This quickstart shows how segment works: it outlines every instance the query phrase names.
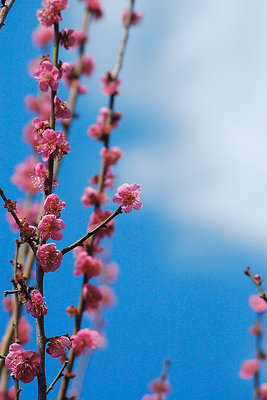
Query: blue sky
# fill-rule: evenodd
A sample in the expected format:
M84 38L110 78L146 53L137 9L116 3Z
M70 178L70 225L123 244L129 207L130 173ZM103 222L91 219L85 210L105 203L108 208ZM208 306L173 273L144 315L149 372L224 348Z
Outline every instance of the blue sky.
M117 99L117 109L125 114L120 127L112 137L112 145L121 147L126 153L116 169L117 184L137 182L143 186L143 211L117 217L116 236L107 245L121 268L121 275L115 287L118 298L118 306L107 313L107 334L109 345L106 351L93 355L81 398L85 400L140 399L147 391L147 382L159 374L164 358L171 358L170 379L173 389L170 399L242 399L251 397L252 381L240 381L238 374L239 366L244 359L254 357L254 343L247 330L254 321L254 315L247 305L248 296L257 291L242 273L247 264L265 280L267 208L266 163L267 56L266 2L262 1L253 4L248 0L204 1L170 1L162 6L151 0L138 1L136 6L144 11L145 18L141 26L132 30L121 77L123 94ZM121 34L118 22L121 11L127 4L127 0L118 0L112 5L105 0L106 15L102 22L92 24L88 49L96 59L95 75L88 83L90 88L88 95L79 98L80 118L73 125L70 138L71 152L66 158L59 178L61 183L56 193L68 203L64 215L66 226L62 247L84 234L90 212L81 205L80 198L87 181L99 168L99 144L89 140L86 134L88 126L95 121L99 108L108 102L100 91L99 77L114 65ZM2 39L0 72L2 92L0 107L2 136L0 146L1 183L10 198L24 197L9 181L15 164L21 162L30 152L21 135L23 127L31 117L22 103L25 94L37 92L37 84L27 74L28 61L39 52L29 43L31 32L37 24L35 17L36 2L30 0L26 9L18 1L6 21L6 26L1 32ZM52 335L58 320L58 330L71 331L72 323L63 312L67 305L76 301L80 280L73 277L73 258L69 253L61 269L45 277L45 291L49 312L46 319L48 335ZM3 277L0 290L6 289L10 275L8 259L12 258L14 236L8 230L3 211L1 215L1 253ZM64 21L67 28L80 26L82 6L72 0L72 8L66 12ZM58 369L57 360L49 360L49 382ZM24 396L33 389L24 385ZM48 399L56 399L56 390Z

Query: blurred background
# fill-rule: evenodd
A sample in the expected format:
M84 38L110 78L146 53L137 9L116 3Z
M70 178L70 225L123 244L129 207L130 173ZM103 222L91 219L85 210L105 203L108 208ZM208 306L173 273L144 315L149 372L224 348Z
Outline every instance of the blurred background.
M255 357L255 340L248 332L256 317L248 305L248 297L258 291L243 273L246 265L250 265L253 273L260 273L265 289L267 245L267 51L267 3L262 0L253 3L249 0L201 1L194 0L161 2L136 0L136 8L144 12L144 19L140 26L132 28L121 75L122 93L116 100L116 109L124 114L119 129L112 133L111 145L121 147L125 153L115 170L118 186L125 182L142 184L143 210L116 218L116 235L106 243L107 252L120 267L120 275L115 287L118 304L106 314L107 350L93 353L81 396L83 400L140 399L148 390L147 383L160 374L164 359L171 358L170 379L172 387L171 399L223 400L251 398L253 382L239 379L240 364L246 359ZM103 1L105 17L90 26L88 50L95 58L96 67L92 78L83 82L89 85L89 93L79 97L77 110L80 116L72 125L70 137L71 153L64 159L59 178L60 184L55 193L68 204L62 216L66 224L61 248L69 244L85 233L91 209L85 209L80 199L89 178L98 172L100 163L100 143L89 139L86 133L89 125L95 122L100 107L107 106L107 99L101 92L100 77L114 66L122 33L120 15L129 3L125 0ZM31 35L37 24L36 9L41 7L38 1L28 0L26 5L16 1L1 33L0 96L1 132L0 155L1 185L11 199L23 198L23 194L9 181L15 166L31 154L31 149L23 140L22 129L33 116L25 109L24 98L28 93L37 95L37 83L28 75L28 62L40 52L32 45ZM64 311L68 305L77 303L81 279L73 277L73 256L68 254L59 270L45 276L45 291L48 313L46 320L47 336L55 335L55 320L57 333L71 332L73 323ZM1 214L1 291L10 288L11 268L8 260L13 257L15 235L10 232L3 208ZM64 14L60 28L80 28L84 6L82 1L70 0L70 7ZM58 361L49 359L48 382L52 381L59 368ZM34 393L36 381L31 385L23 385L22 399ZM62 51L59 57L64 61L75 60L77 53ZM67 92L61 84L59 91L61 99L67 99ZM1 334L7 321L7 314L1 316ZM267 373L263 364L262 382L267 382ZM51 392L50 400L56 398L57 388ZM84 319L84 328L90 321Z

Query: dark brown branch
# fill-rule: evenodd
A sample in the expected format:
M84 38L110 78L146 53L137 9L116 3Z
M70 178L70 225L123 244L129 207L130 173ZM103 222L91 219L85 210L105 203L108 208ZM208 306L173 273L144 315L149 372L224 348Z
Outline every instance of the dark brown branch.
M77 241L71 245L63 249L61 252L63 255L67 253L73 249L83 244L83 242L89 238L89 237L93 236L96 232L104 227L106 227L107 223L111 221L113 219L118 215L122 213L122 211L121 206L112 214L98 226L93 229Z
M56 383L60 378L64 376L63 372L67 365L68 365L68 361L65 361L59 372L47 390L46 393L47 394L51 391Z

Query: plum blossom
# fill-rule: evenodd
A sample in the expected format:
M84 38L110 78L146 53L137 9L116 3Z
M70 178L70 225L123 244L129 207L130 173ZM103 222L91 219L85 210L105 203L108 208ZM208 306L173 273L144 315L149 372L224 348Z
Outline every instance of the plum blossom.
M29 350L25 351L21 345L14 343L10 345L8 355L6 356L5 365L7 369L11 372L11 376L13 376L18 379L24 383L29 383L37 376L41 373L41 367L40 363L41 359L39 353Z
M71 306L68 306L66 310L70 318L71 316L71 318L77 315L78 314L78 310L77 309L74 305L69 305Z
M63 237L63 233L60 231L65 228L65 224L63 220L59 219L54 215L50 214L51 215L45 215L40 222L38 226L38 228L42 233L43 238L46 242L50 237L54 240L61 240Z
M259 392L261 400L267 400L267 383L262 383L259 388Z
M123 151L118 147L113 147L109 149L105 148L107 147L102 147L100 154L105 165L106 166L108 166L115 165L122 156L123 155Z
M54 24L58 24L62 19L61 14L60 12L68 7L68 0L43 0L42 4L44 8L42 9L37 10L37 17L40 23L41 23L46 27L52 26Z
M143 17L143 13L140 11L133 11L131 16L130 25L131 26L135 26L139 24L142 21ZM129 15L129 9L127 9L123 12L122 17L122 22L125 27L128 21Z
M66 350L71 348L72 346L71 340L67 337L65 336L61 336L59 337L53 337L51 338L47 348L46 351L52 358L56 358L61 357L66 355Z
M104 268L102 269L101 278L101 282L105 283L110 285L115 283L117 280L118 275L119 273L119 269L118 264L114 262L110 262L110 263L104 265Z
M149 383L149 387L151 391L156 393L159 394L169 394L171 389L169 381L165 379L166 380L160 379L162 378L157 378Z
M250 306L255 312L260 313L261 313L267 310L267 303L259 296L261 295L251 295L249 298L249 304Z
M33 290L31 294L31 298L26 302L26 311L29 315L29 312L34 318L38 318L42 316L43 315L47 315L47 311L46 304L43 300L43 297L41 293L37 290Z
M67 119L71 117L71 110L67 107L67 103L66 101L62 101L56 96L54 97L55 113L55 117L58 118Z
M26 105L31 111L36 112L39 116L40 120L48 120L50 116L51 102L50 97L51 99L51 95L49 90L48 92L43 92L39 95L36 97L30 94L26 96L25 97L24 101Z
M119 84L120 86L121 81L118 79L113 80L111 72L108 71L105 75L101 77L102 86L102 90L103 94L110 95L115 95L120 93L120 91L118 89Z
M91 13L93 18L95 19L99 19L103 16L103 12L101 2L101 0L84 0L87 5L87 6Z
M259 369L260 365L260 361L257 359L247 359L249 360L245 360L241 366L239 373L240 378L245 379L249 379L253 377Z
M39 143L36 148L37 152L42 154L43 161L48 161L50 155L53 154L53 157L56 158L60 159L61 158L70 151L69 143L68 142L65 138L65 136L63 132L59 131L55 131L52 129L46 129L43 133Z
M51 26L47 27L43 26L44 25L40 25L33 31L32 38L33 42L35 46L40 47L45 47L53 40L54 36L54 31L52 27Z
M53 65L50 60L46 60L41 62L40 67L34 72L34 76L38 81L39 79L39 87L41 91L46 92L47 92L49 87L54 91L56 91L58 87L59 71L57 67L53 66Z
M93 350L99 346L100 339L100 335L97 331L93 330L88 329L90 328L86 328L81 330L76 334L71 337L72 341L72 346L74 349L75 355L78 356L82 353L88 348L91 350Z
M110 134L110 133L114 128L118 127L118 123L122 116L123 115L119 112L113 111L111 115L111 121L110 118L110 112L108 108L104 107L100 108L100 113L98 117L97 118L97 123L90 126L87 133L90 137L101 141L105 138L105 136Z
M17 215L20 220L26 219L27 220L29 224L34 225L36 224L36 221L38 217L40 209L40 203L36 202L32 203L31 207L26 207L26 206L22 201L18 201L16 205ZM16 232L18 229L18 227L14 219L10 213L8 213L7 216L7 221L9 222L11 230Z
M48 196L47 197L44 203L44 210L46 215L51 214L56 216L56 218L59 218L61 215L61 210L65 208L66 203L65 202L60 200L58 196L55 194L53 193Z
M63 256L61 252L61 251L56 249L56 244L54 243L48 243L50 244L45 244L39 247L37 252L36 255L37 259L39 260L44 272L53 272L57 269L58 269L61 263Z
M34 169L34 173L32 177L33 184L38 190L43 191L47 189L48 185L48 176L47 169L45 165L41 163L37 163ZM52 185L53 187L58 185L56 178L53 179L53 183Z
M88 54L84 54L82 58L82 74L87 75L85 76L90 76L92 73L94 69L95 65L94 59L93 59L92 55Z
M85 207L87 207L98 204L106 204L107 200L109 199L105 192L99 192L95 189L91 187L86 187L84 191L84 193L82 197L81 196L81 201L82 201Z
M18 327L19 334L19 338L20 344L25 344L29 342L30 340L30 334L32 330L32 328L27 319L25 316L21 316L19 320Z
M10 180L22 190L29 192L30 194L34 194L38 192L40 190L39 189L35 187L34 183L32 178L34 173L34 169L37 163L37 161L33 158L35 157L28 157L24 162L17 165L15 169L15 171Z
M83 274L87 275L88 279L90 279L94 277L99 276L101 268L103 264L102 263L98 258L90 256L86 251L80 251L77 255L77 259L74 265L74 276L79 276Z
M136 184L130 184L125 183L118 188L117 192L113 197L113 202L117 204L121 204L122 209L127 213L130 213L132 210L132 208L138 210L142 207L142 202L139 196L141 192L141 188L140 185Z
M91 214L88 227L88 231L90 231L96 227L98 226L112 214L112 212L108 210L103 210L99 208L96 208L94 212ZM100 229L96 232L95 236L100 239L101 239L106 236L107 236L111 237L114 233L115 227L114 219L113 219L106 224L106 228Z
M88 283L85 283L83 287L83 295L85 302L85 310L96 309L99 305L102 300L102 295L98 287L92 284Z
M99 288L100 291L102 296L101 304L105 307L112 307L116 305L117 299L115 294L111 287L110 287L107 285L100 285Z

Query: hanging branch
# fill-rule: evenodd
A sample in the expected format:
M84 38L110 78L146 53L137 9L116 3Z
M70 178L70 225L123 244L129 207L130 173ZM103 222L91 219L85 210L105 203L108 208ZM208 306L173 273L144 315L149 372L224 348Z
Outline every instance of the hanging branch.
M5 24L4 23L5 20L7 16L10 11L16 0L1 0L2 5L0 9L0 30L2 29Z

